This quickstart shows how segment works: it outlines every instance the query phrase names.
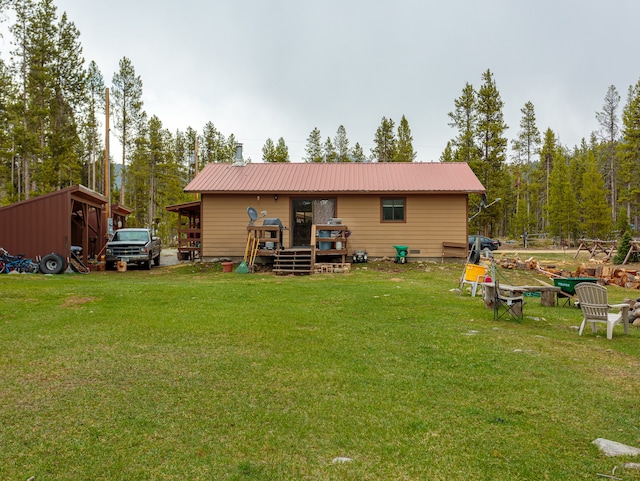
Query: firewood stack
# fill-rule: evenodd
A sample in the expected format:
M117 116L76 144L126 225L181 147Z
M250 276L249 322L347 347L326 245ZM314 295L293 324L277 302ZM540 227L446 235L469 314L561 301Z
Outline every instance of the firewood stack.
M629 323L637 327L640 327L640 299L634 299L636 300L628 299L624 299L623 303L629 303L630 307L628 318Z
M629 289L640 289L640 277L637 270L605 265L588 266L585 264L581 264L574 273L564 269L560 268L553 264L545 264L537 262L533 257L523 261L518 258L502 258L495 261L504 269L534 270L545 275L550 278L561 277L568 278L595 277L600 279L602 284L607 285L614 285ZM640 328L640 297L635 299L624 299L624 303L630 304L629 317L629 323Z
M640 289L640 277L636 269L627 269L620 267L605 265L591 265L581 264L574 273L553 264L544 264L537 261L533 257L523 261L518 258L508 258L504 257L496 261L503 269L534 270L543 274L551 278L558 277L594 277L599 278L604 285L614 285L629 289Z

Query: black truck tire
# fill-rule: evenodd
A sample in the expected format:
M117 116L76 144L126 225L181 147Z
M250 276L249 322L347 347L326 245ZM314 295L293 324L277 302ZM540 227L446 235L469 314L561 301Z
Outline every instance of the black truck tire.
M55 253L51 253L44 256L40 262L39 267L41 272L45 274L61 274L65 269L65 261L64 257L60 255Z

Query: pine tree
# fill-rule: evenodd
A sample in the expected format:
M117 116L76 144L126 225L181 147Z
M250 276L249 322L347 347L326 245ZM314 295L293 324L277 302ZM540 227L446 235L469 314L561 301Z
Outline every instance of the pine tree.
M397 137L397 148L394 160L397 162L414 162L416 155L412 145L413 139L409 125L409 124L405 116L403 115L398 126Z
M80 131L77 120L87 96L86 72L84 68L84 60L79 39L80 34L74 24L68 20L66 13L64 13L56 29L57 37L55 41L56 47L52 67L54 90L54 99L51 106L51 130L49 138L51 156L56 173L57 183L56 187L68 186L79 183L87 183L87 166L83 161L82 155L84 148L80 138Z
M273 162L277 162L276 157L276 152L275 145L271 138L267 138L262 148L262 161L269 163Z
M620 265L624 262L631 247L631 242L633 241L633 237L631 232L628 228L623 234L620 243L617 248L617 253L613 260L614 264ZM636 252L629 256L628 262L636 263L640 262L640 255Z
M351 160L354 162L364 162L366 161L366 157L362 148L358 142L356 142L356 143L351 151Z
M584 164L585 169L583 174L582 187L578 190L581 194L581 201L582 227L587 238L591 238L608 239L610 234L612 225L610 211L607 202L607 196L603 177L599 171L593 151L589 151L586 156L586 160Z
M188 154L188 143L186 133L178 129L175 134L169 147L172 157L177 168L185 175L184 180L187 184L193 177L193 173L189 171L190 169L190 158ZM204 155L203 153L200 157L201 162Z
M395 125L393 120L383 117L380 126L377 128L374 139L374 147L371 151L372 156L372 160L379 162L390 162L394 159L396 151L396 140L394 130Z
M337 153L335 148L330 137L327 138L323 145L323 154L324 162L331 163L336 162L337 158Z
M334 139L334 145L336 153L336 162L350 162L349 153L349 141L347 137L346 130L342 124L338 128L336 135Z
M158 207L155 215L159 222L156 222L157 230L157 235L164 239L168 239L174 232L175 214L167 211L164 207L170 205L174 205L188 201L193 199L193 194L186 194L183 190L187 182L187 175L183 165L175 154L176 137L167 130L162 128L161 133L163 155L156 167L156 183L155 202Z
M480 152L475 139L478 121L477 102L477 94L471 84L466 83L461 96L454 101L455 110L447 115L452 120L448 125L458 130L458 135L452 142L451 149L453 153L452 160L459 162L465 162L471 165L478 161Z
M570 179L569 170L565 159L560 151L556 151L554 162L554 167L551 173L550 179L549 230L552 235L563 239L576 238L578 229L578 211L577 200Z
M83 141L85 156L85 162L87 166L87 174L88 184L92 190L104 193L104 169L101 162L102 142L102 138L100 128L102 124L99 118L100 114L104 114L105 108L105 86L103 77L95 61L91 61L87 69L85 89L87 95L81 131Z
M276 145L275 150L275 162L286 163L290 162L288 148L283 137L280 137Z
M513 149L516 154L516 162L512 169L514 193L515 194L514 225L511 230L512 233L519 233L524 231L531 232L536 229L532 224L532 193L531 189L532 183L533 162L538 158L541 140L540 134L536 124L534 107L531 102L527 102L521 110L522 116L517 139L512 142Z
M512 142L514 148L518 153L519 163L525 163L530 164L535 161L539 153L541 141L541 136L536 124L535 110L532 102L528 101L521 110L522 116L520 123L520 130L517 139Z
M615 223L617 212L617 172L618 168L616 160L616 149L620 128L620 122L618 116L618 110L621 99L614 85L611 85L606 94L602 111L596 113L596 118L601 127L600 134L606 146L606 155L608 163L608 169L606 169L606 174L607 184L610 194L611 214Z
M127 207L132 208L132 213L128 220L128 226L133 227L148 227L150 223L149 216L149 197L150 159L151 153L150 149L149 126L146 117L144 122L138 122L135 139L132 143L133 147L129 152L129 159L127 167L127 174L124 188L127 193Z
M141 78L136 75L132 62L126 56L119 61L119 70L114 75L112 81L113 85L112 92L112 110L115 120L114 127L118 131L122 149L122 168L120 174L120 203L125 205L125 185L127 152L134 147L134 140L143 117L142 84Z
M187 196L182 190L187 179L186 170L183 160L186 150L184 144L188 143L184 133L178 132L175 137L164 127L158 116L152 116L148 121L144 115L139 126L133 149L130 153L130 160L126 182L128 205L133 211L129 222L129 226L144 226L152 229L165 239L170 233L173 219L172 215L165 210L164 206L177 204L187 200ZM189 128L191 134L196 132Z
M448 141L446 146L440 157L439 161L442 162L453 162L454 160L454 156L452 144L452 141Z
M640 172L638 166L640 166L640 80L634 85L629 87L626 104L623 110L622 119L623 124L621 141L618 150L621 160L621 167L620 178L623 184L620 194L619 201L623 203L626 213L626 224L639 225L633 218L632 213L637 212L640 205Z
M491 180L499 183L499 179L491 179L490 174L499 173L506 159L506 152L507 140L504 136L504 131L508 128L503 119L503 104L491 72L487 70L483 75L484 82L478 93L477 102L478 121L476 135L481 151L481 159L488 170L485 179L485 187L492 187L488 184Z
M222 133L218 131L213 123L208 121L203 128L203 136L201 148L202 155L200 157L203 166L209 163L216 162L226 162L226 142L225 137Z
M40 20L44 17L43 9L30 0L25 0L14 4L16 20L10 28L16 48L12 52L12 62L11 69L17 79L18 97L12 108L14 125L13 133L16 156L22 160L16 168L20 182L16 181L17 200L30 199L33 183L38 177L36 170L43 161L47 121L50 117L48 108L51 97L51 76L47 75L51 66L51 53L54 47L53 42L54 17L49 15L44 23Z
M190 179L194 178L201 169L202 168L201 163L200 149L197 130L189 126L188 126L185 132L184 137L185 142L184 146L185 148L187 171ZM150 129L152 126L150 122Z
M8 197L13 193L13 180L10 175L14 170L14 147L12 127L9 121L10 117L9 107L13 90L10 77L4 62L0 58L0 205L4 205Z
M470 165L484 186L489 198L499 198L506 199L510 191L505 176L504 166L506 159L507 140L504 136L504 132L508 128L503 119L503 104L491 71L487 70L483 75L483 83L478 92L477 101L477 109L478 119L476 133L476 137L480 150L480 162L471 162ZM499 227L503 235L506 230L506 225L508 202L502 202L500 208L489 210L476 218L479 226L483 225L486 232L493 233L495 229Z
M540 210L539 220L538 225L540 232L546 231L548 227L549 221L548 217L549 213L550 183L550 178L554 165L554 161L558 147L556 137L554 132L549 127L545 132L538 167L534 173L535 179L535 183L539 186L540 198L538 205Z
M309 163L314 162L322 162L324 161L321 142L321 134L319 129L316 126L311 132L307 140L307 144L305 148L305 156L304 160Z
M148 188L148 211L147 215L149 228L153 228L158 223L157 212L163 208L157 201L157 184L160 166L164 164L167 151L165 143L165 134L160 119L155 115L150 118L148 125L148 179L149 183Z
M55 43L57 48L53 66L55 78L55 87L59 94L70 106L74 112L79 112L81 106L86 99L86 81L87 73L84 67L85 60L82 55L83 51L80 41L80 33L73 22L69 21L66 13L63 13L56 30L57 36Z
M236 154L238 143L235 136L232 132L227 138L223 148L223 152L224 158L223 162L232 163L236 160Z

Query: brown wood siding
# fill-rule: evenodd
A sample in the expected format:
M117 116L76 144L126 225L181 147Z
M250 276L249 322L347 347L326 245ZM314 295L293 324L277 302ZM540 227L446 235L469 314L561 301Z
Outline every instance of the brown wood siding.
M366 250L371 257L395 256L394 245L407 245L410 250L409 258L442 258L442 242L452 242L467 243L467 194L451 194L397 195L406 199L406 223L382 223L380 217L381 197L392 198L394 194L377 195L332 195L324 194L324 198L336 198L336 215L352 232L348 240L348 253L361 249ZM250 205L259 212L267 210L267 217L279 217L286 227L290 227L290 196L279 194L276 202L271 194L252 195L202 194L202 253L203 257L243 257L247 238L246 227L249 221L246 211ZM285 230L284 246L289 247L291 230ZM311 198L318 197L310 194L295 196Z
M289 201L287 196L279 195L276 202L273 194L255 195L232 195L202 194L202 257L240 257L244 256L247 238L247 227L249 220L247 213L247 207L254 207L261 218L261 212L266 210L268 218L280 218L284 226L289 227ZM288 231L285 231L284 240L284 246L288 248L289 244ZM256 224L261 225L263 220L259 219Z
M339 216L352 232L348 242L350 252L360 249L366 250L371 257L395 256L394 245L404 245L410 248L409 257L430 258L440 258L442 254L442 242L466 242L467 234L466 195L447 195L431 194L400 196L406 198L406 223L384 222L380 221L380 197L390 198L394 195L377 196L357 195L339 197ZM418 254L410 251L420 251Z

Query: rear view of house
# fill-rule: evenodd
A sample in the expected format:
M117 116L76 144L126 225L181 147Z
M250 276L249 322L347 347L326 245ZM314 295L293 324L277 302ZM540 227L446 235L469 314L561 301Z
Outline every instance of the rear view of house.
M365 250L371 258L395 255L394 245L408 246L408 259L442 259L444 243L467 244L468 194L473 193L483 194L485 189L466 163L301 163L241 164L212 163L207 165L185 188L186 192L199 193L201 197L199 247L201 258L228 257L239 259L246 253L247 239L248 209L271 221L276 220L283 225L281 247L285 249L308 246L313 243L314 226L340 222L349 232L347 251ZM259 218L253 223L260 225L264 220Z

